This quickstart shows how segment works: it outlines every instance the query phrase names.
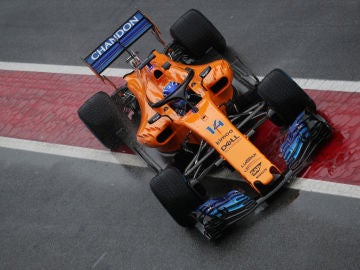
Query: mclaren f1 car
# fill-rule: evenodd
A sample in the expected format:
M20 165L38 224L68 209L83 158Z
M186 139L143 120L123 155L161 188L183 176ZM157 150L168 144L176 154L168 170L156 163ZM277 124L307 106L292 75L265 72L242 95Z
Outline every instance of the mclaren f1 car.
M217 238L230 225L244 218L296 176L307 166L313 153L331 134L331 128L327 121L317 113L316 104L300 86L281 69L274 69L260 80L226 43L222 34L201 12L191 9L181 16L170 28L172 41L167 43L161 38L159 28L143 12L137 11L83 60L97 76L114 87L113 93L97 92L78 109L79 117L98 140L108 148L114 150L125 144L142 157L150 167L155 169L156 174L150 181L151 190L173 219L181 226L195 226L209 239ZM288 132L279 149L286 164L285 168L279 167L256 146L252 139L258 128L269 120ZM205 178L214 172L231 168L247 185L248 189L233 187L215 195L207 188ZM118 86L102 73L122 55L132 70L122 78L126 82ZM153 50L144 58L133 50L133 45L148 32L152 32L161 45L161 50Z

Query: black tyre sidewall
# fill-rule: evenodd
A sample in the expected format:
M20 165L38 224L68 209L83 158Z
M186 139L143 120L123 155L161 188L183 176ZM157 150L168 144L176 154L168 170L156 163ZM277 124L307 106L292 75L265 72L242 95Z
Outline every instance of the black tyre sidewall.
M119 111L114 103L111 99L109 95L104 92L98 92L90 98L79 108L78 113L79 117L98 140L106 147L110 149L115 149L122 144L121 140L117 134L118 131L122 128L119 113Z
M303 110L316 112L316 106L314 102L296 82L288 75L280 69L275 69L265 76L263 80L259 84L257 88L258 93L268 105L276 115L273 116L274 121L273 122L278 125L291 125L296 118Z
M195 219L191 216L191 212L197 208L202 202L202 201L188 186L185 178L177 168L173 167L168 167L152 179L150 183L151 190L163 206L178 224L185 227L189 227L195 225Z
M195 9L191 9L179 18L170 28L170 32L174 40L186 48L191 54L197 58L199 58L204 55L207 50L211 47L215 48L217 51L222 52L226 49L226 42L223 36L217 29L202 13Z

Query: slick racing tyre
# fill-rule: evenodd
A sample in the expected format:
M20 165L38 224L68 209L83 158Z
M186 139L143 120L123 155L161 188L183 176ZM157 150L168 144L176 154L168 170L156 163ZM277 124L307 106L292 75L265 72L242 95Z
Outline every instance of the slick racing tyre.
M98 140L106 147L110 149L115 149L121 145L122 143L119 133L122 129L119 112L115 104L111 99L109 95L104 92L98 92L87 100L79 109L78 112L79 117Z
M172 167L168 167L153 178L150 183L151 190L163 206L178 224L185 227L189 227L195 225L195 219L191 215L192 211L193 211L203 202L188 186L185 178L178 169Z
M316 112L316 106L314 102L297 83L288 76L285 72L280 69L275 69L268 73L259 84L257 88L258 93L267 104L271 110L275 113L270 119L276 124L282 126L287 126L291 125L299 114L306 109L312 112Z
M191 9L183 15L171 26L170 31L172 38L177 42L188 50L195 58L199 58L203 56L209 48L213 47L220 53L225 51L226 47L226 42L223 36L209 20L199 11L194 9Z

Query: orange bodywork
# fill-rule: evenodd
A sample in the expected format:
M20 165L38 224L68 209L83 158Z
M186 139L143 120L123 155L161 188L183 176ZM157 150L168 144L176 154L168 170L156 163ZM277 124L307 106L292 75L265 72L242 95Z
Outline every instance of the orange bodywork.
M124 77L127 82L128 89L135 95L141 109L141 119L137 134L137 139L140 143L150 147L155 147L164 152L172 152L180 149L186 137L189 143L199 143L202 138L217 151L221 156L225 160L246 179L255 190L259 192L254 183L259 180L264 186L270 184L274 178L271 168L278 170L228 119L223 104L231 100L233 93L232 81L233 77L232 69L226 60L218 60L202 65L187 65L172 61L166 55L153 51L154 57L148 65L129 74ZM168 103L158 108L152 108L148 102L154 103L164 99L163 90L170 82L182 83L188 74L187 68L194 70L194 75L187 87L201 97L196 105L198 112L190 110L183 116L177 114ZM157 114L161 116L157 121L149 124L149 119Z

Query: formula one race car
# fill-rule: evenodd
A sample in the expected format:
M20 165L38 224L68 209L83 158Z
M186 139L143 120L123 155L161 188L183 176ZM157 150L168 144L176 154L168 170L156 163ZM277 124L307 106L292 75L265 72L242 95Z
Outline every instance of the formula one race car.
M160 202L177 223L183 226L195 226L209 239L216 238L230 225L248 215L304 169L314 151L331 133L330 124L316 112L316 104L283 70L274 69L260 81L226 43L224 37L204 15L197 10L191 9L178 19L170 28L173 41L167 44L163 41L155 24L139 10L132 16L83 60L103 81L114 86L115 91L111 96L103 92L98 92L83 104L78 111L79 116L92 133L107 147L114 150L124 143L142 157L158 174L150 181L151 189ZM268 120L289 131L280 148L287 169L281 169L260 151L251 140L259 127ZM230 169L237 173L247 185L248 189L232 187L221 194L211 194L205 184L204 177L215 171ZM118 87L101 73L123 53L128 55L126 60L134 70L123 77L126 83ZM163 47L162 52L154 50L142 60L130 47L150 29Z

